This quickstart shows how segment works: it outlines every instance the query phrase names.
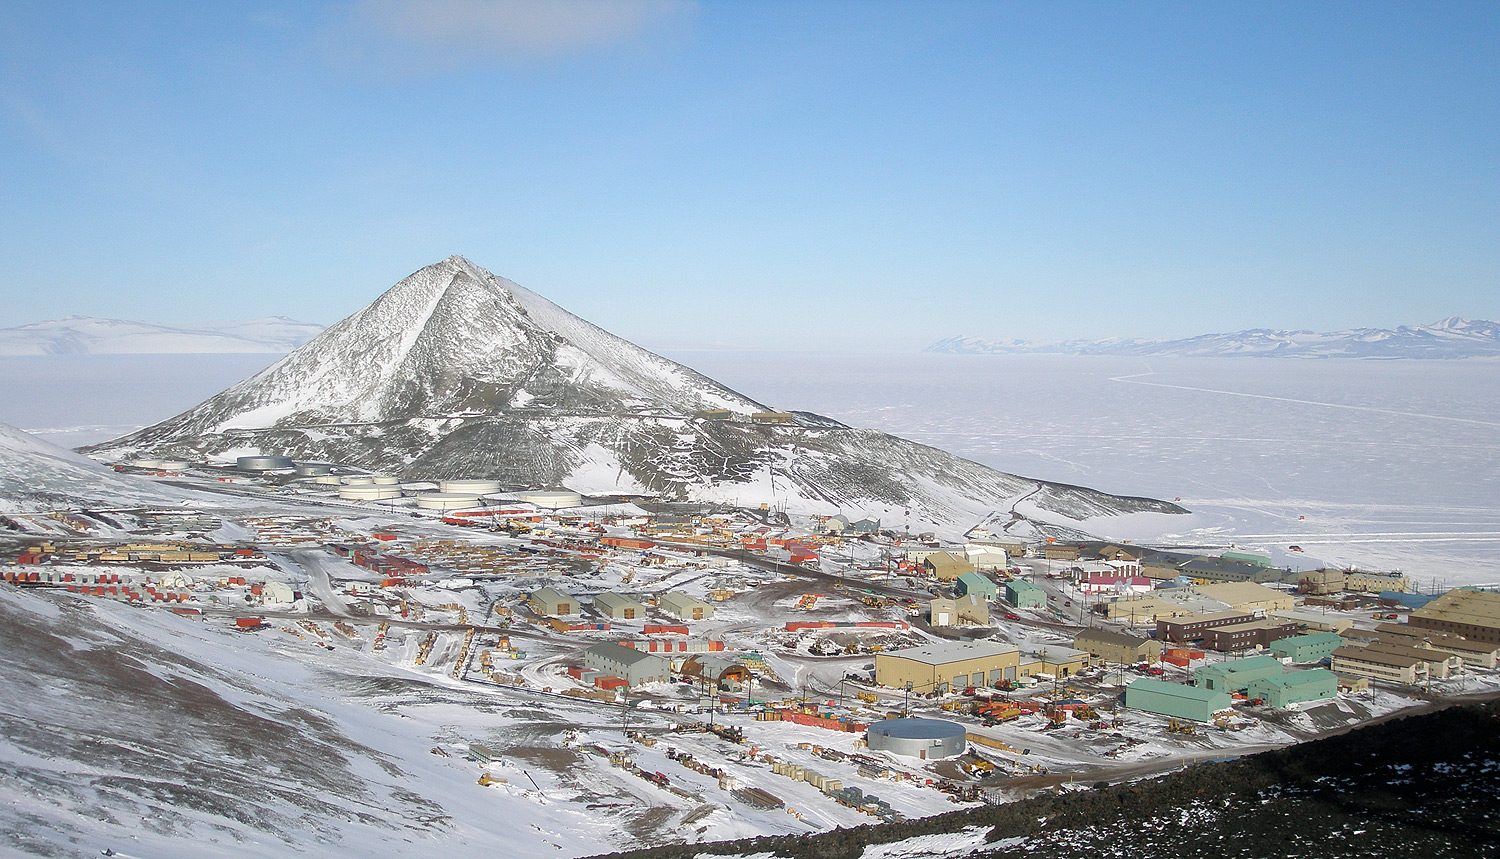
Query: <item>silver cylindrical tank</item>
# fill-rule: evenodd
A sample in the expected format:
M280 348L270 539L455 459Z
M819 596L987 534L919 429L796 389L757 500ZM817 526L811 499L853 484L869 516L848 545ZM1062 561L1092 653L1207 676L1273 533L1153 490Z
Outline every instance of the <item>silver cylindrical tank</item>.
M476 496L495 493L501 489L499 480L483 479L454 479L440 481L439 487L441 492L450 493L472 494Z
M291 458L283 456L255 455L253 456L241 456L236 459L236 466L240 471L259 472L274 471L294 468L295 464Z
M391 486L378 486L371 484L363 484L359 485L343 486L338 491L339 498L346 500L382 500L400 498L401 492L399 487Z
M351 486L370 485L374 483L373 477L362 475L352 475L342 477L341 481L344 485Z
M555 510L580 506L583 502L580 493L564 490L560 491L548 490L536 490L514 493L515 499L522 502L529 503L542 508Z
M890 751L897 754L924 759L937 759L955 756L963 753L967 748L966 728L960 724L941 720L914 718L885 719L870 725L867 730L867 744L870 749Z
M183 460L165 459L160 461L159 466L162 470L169 471L181 471L190 467L190 462Z
M302 477L312 477L332 474L332 465L325 463L310 463L297 463L295 467L296 475Z
M479 506L479 496L472 494L445 492L436 492L416 495L416 502L419 508L433 510L451 510Z

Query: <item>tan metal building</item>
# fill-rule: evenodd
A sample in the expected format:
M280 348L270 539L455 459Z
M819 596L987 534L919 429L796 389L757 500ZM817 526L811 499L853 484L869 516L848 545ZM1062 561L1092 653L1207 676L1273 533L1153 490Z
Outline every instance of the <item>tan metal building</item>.
M593 606L599 613L616 620L633 620L646 618L647 610L646 606L632 597L618 593L608 592L596 595L593 600Z
M1345 571L1337 569L1319 569L1300 573L1298 578L1299 586L1304 593L1316 595L1324 595L1342 592L1345 588Z
M951 687L988 686L1001 681L1017 679L1020 656L1018 648L1012 645L986 641L940 643L876 654L875 675L876 682L891 688L904 689L910 683L912 691L923 694Z
M575 597L547 586L533 593L527 599L528 606L539 615L557 617L575 615L579 613L579 603Z
M673 615L682 620L703 620L713 616L715 609L711 604L682 592L670 592L660 596L658 600L658 606L663 611Z
M1160 656L1161 644L1154 639L1144 638L1110 630L1090 628L1082 631L1076 635L1073 644L1074 648L1087 652L1097 661L1126 665L1144 661L1154 661Z
M930 554L922 560L923 567L940 581L954 581L962 574L975 571L975 567L965 559L949 552L943 551Z
M950 599L946 598L935 598L930 603L930 621L933 626L941 627L971 625L986 626L989 622L989 615L987 601L977 594L969 594Z

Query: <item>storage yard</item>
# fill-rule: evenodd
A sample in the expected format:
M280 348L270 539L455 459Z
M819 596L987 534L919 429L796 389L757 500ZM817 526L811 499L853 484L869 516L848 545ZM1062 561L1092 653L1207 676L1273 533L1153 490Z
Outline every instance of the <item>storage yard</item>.
M654 504L644 499L593 499L554 490L503 491L494 481L458 480L416 489L258 456L236 464L235 493L291 492L293 500L234 516L185 510L74 510L0 517L0 578L6 586L189 618L228 646L251 639L290 655L425 680L473 697L551 712L544 732L471 732L457 716L432 750L469 774L473 790L541 795L534 776L551 770L550 790L609 807L611 794L631 796L614 811L658 841L730 838L750 816L760 831L796 833L931 815L959 805L1000 802L1075 783L1131 778L1316 737L1441 698L1499 689L1500 596L1473 591L1418 596L1394 576L1293 575L1243 558L1192 557L1129 546L971 543L955 545L885 531L868 515L793 520L764 511ZM396 497L350 498L350 488L389 487ZM222 485L222 474L208 468L193 479Z

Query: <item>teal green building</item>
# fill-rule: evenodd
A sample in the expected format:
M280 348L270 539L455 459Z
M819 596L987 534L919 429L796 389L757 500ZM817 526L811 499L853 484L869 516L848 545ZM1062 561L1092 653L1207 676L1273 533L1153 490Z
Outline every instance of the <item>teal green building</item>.
M997 585L987 577L977 572L968 572L959 575L955 582L955 591L959 596L976 595L985 600L990 600L998 597L999 589Z
M1018 608L1038 608L1045 607L1046 601L1046 594L1042 589L1031 583L1023 580L1012 580L1005 583L1006 600Z
M1323 632L1288 637L1272 642L1269 648L1277 657L1299 664L1316 662L1331 655L1333 651L1344 644L1344 639L1335 633Z
M1260 698L1269 706L1278 708L1297 703L1335 697L1338 690L1338 678L1331 670L1320 668L1290 672L1277 676L1264 677L1251 681L1246 691L1250 698Z
M1123 706L1156 714L1202 722L1210 721L1214 712L1232 707L1233 699L1227 692L1212 690L1148 678L1137 679L1125 688L1122 701Z
M1270 655L1257 656L1206 665L1195 670L1193 675L1195 683L1204 689L1229 693L1245 689L1250 682L1263 677L1279 675L1284 672L1284 667L1278 658Z

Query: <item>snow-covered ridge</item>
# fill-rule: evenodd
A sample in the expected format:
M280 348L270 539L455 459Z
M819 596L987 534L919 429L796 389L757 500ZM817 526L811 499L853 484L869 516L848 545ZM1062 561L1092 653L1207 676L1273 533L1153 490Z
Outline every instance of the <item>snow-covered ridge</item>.
M71 451L51 444L8 425L0 424L0 512L54 509L59 506L72 506L78 503L90 503L110 506L125 505L179 503L187 498L186 494L143 479L117 473L112 469Z
M1500 356L1500 323L1451 317L1430 325L1402 326L1395 329L1361 328L1326 333L1262 329L1204 335L1176 340L1124 338L1036 342L1024 340L992 340L976 337L950 337L930 345L923 352L954 354L1037 354L1210 357L1215 356L1391 358L1459 358Z
M75 354L145 354L286 353L308 341L323 330L322 326L296 321L283 316L236 322L212 322L189 326L171 326L154 323L75 316L0 329L0 356L29 356Z

